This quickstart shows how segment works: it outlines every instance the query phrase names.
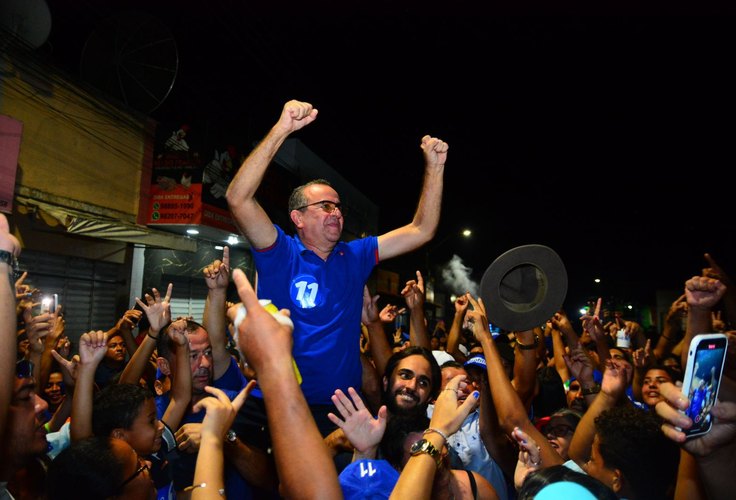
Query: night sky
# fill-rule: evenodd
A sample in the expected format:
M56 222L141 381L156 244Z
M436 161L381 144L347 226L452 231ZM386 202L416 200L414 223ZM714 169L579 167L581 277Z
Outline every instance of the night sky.
M86 40L103 19L134 5L141 16L152 16L176 41L180 64L171 93L150 115L161 121L213 120L245 145L260 139L277 118L284 102L293 98L311 102L321 111L316 122L294 135L379 205L381 232L410 222L418 197L423 170L420 140L424 134L436 135L450 144L439 234L429 246L433 261L447 260L454 251L471 269L477 283L494 258L512 247L529 243L547 244L561 255L570 277L568 301L572 308L588 296L614 296L626 301L652 302L656 288L681 289L685 280L706 265L701 255L708 250L731 273L736 273L732 181L735 110L733 61L736 33L733 17L710 17L720 8L703 9L694 16L515 16L513 11L490 14L409 7L396 11L326 12L284 8L281 12L261 12L235 1L207 2L207 9L190 7L187 2L104 2L48 0L54 21L50 40L37 50L76 75ZM385 263L407 279L414 268L424 269L426 249ZM471 241L454 236L467 226L475 232Z

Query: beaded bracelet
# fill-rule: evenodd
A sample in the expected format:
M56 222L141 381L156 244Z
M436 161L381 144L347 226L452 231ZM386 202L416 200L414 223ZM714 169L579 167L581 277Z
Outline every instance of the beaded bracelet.
M433 432L438 434L444 439L446 444L448 441L448 436L443 432L437 429L433 428L427 428L423 433L423 435L425 435Z

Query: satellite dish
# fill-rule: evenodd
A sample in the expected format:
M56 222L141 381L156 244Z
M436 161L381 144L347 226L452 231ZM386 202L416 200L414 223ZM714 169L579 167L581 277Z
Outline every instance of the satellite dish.
M81 58L81 75L82 79L112 97L141 112L150 113L160 106L172 90L178 70L178 55L176 43L169 29L155 18L145 13L131 12L122 13L102 21L86 41Z
M0 25L9 33L21 39L33 48L41 46L48 39L51 29L51 13L44 0L1 0L0 5Z

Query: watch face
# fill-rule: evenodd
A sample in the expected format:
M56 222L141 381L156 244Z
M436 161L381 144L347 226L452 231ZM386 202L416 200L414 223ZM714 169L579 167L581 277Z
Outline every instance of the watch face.
M229 430L226 434L226 440L229 442L235 442L237 438L237 437L236 433L232 430Z
M417 441L412 445L410 450L412 454L416 454L426 450L429 443L426 439L421 439Z

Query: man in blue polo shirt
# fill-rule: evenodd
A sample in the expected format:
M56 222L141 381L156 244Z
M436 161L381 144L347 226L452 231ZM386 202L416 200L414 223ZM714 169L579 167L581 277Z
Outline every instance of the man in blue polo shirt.
M326 416L334 408L330 398L338 388L346 392L349 387L361 387L361 365L359 357L359 342L363 287L374 267L381 261L415 250L433 238L439 220L443 183L443 175L448 146L445 142L427 135L420 140L425 162L424 184L413 220L408 224L381 235L344 242L340 240L344 222L344 214L339 195L326 180L320 179L309 182L293 191L289 201L290 217L297 235L291 236L275 225L254 197L269 165L288 136L313 122L319 112L310 103L293 100L286 103L277 122L246 159L228 188L227 199L234 219L251 245L258 275L258 297L271 300L277 307L289 309L294 326L294 358L302 379L302 390L322 434L326 435L336 428ZM255 390L241 411L249 422L261 420L251 428L255 431L265 425L264 407ZM261 444L267 446L267 431L260 430L264 440Z

